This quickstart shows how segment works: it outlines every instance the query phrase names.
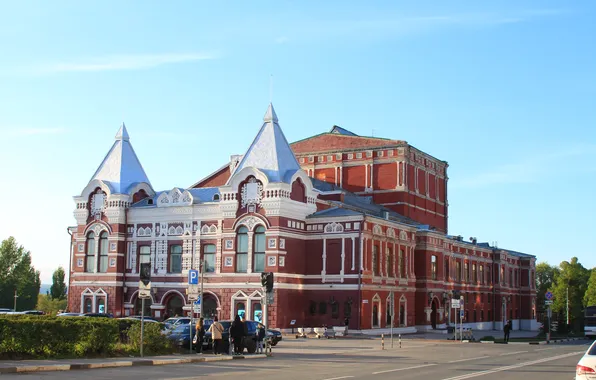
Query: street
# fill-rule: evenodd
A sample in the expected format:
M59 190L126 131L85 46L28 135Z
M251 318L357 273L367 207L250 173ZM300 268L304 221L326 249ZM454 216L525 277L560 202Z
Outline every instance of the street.
M93 379L100 378L123 379L160 379L183 380L208 377L213 378L248 378L293 380L304 379L322 380L359 379L420 379L459 380L477 378L484 380L529 379L551 380L560 379L573 379L577 362L588 346L588 341L579 341L556 345L498 344L435 342L405 339L400 350L396 340L395 347L391 350L389 340L385 341L386 350L380 350L380 340L358 340L354 339L336 340L300 340L286 339L273 349L274 356L268 359L250 360L238 360L214 363L209 363L71 371L63 372L46 372L10 375L6 378L75 379Z

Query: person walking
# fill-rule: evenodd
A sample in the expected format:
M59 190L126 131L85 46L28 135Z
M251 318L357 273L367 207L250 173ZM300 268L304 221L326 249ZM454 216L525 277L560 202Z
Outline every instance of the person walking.
M231 325L230 330L230 335L232 338L234 349L234 354L239 355L243 352L242 342L244 335L244 325L241 320L239 315L237 315Z
M264 350L263 345L264 340L266 336L266 333L265 328L260 322L257 326L256 333L256 352L262 354Z
M505 325L504 326L504 342L508 344L510 332L510 321L507 321Z
M218 320L218 316L214 316L214 321L211 325L208 330L212 335L213 354L218 355L221 349L222 339L222 335L224 328Z
M196 331L195 336L196 344L195 348L197 354L202 354L203 338L204 340L205 333L204 320L203 318L199 318L196 324Z

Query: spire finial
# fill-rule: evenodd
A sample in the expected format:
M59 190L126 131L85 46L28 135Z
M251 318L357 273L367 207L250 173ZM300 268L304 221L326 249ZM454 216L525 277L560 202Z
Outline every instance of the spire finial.
M129 141L129 136L126 128L124 122L122 122L121 126L117 133L115 137L116 140Z
M264 117L264 122L272 122L277 123L278 121L278 119L274 109L272 103L270 103L268 108Z

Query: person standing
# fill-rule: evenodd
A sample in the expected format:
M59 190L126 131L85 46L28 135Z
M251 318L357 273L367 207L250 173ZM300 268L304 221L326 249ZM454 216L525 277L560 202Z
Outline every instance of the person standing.
M237 314L231 326L230 330L230 334L232 338L234 349L234 354L238 355L243 352L242 340L244 336L244 325L241 320Z
M195 332L196 340L196 345L195 349L197 354L202 354L202 351L203 341L205 333L204 320L203 318L199 318L196 324L196 334Z
M256 347L257 345L256 352L259 353L263 354L263 343L266 336L266 333L265 328L260 322L257 326L256 333Z
M222 334L224 329L222 325L218 322L218 318L219 317L215 316L214 321L209 328L208 333L209 331L212 335L213 354L218 355L220 351L222 342Z
M508 344L510 332L510 321L507 321L505 325L504 326L504 342Z

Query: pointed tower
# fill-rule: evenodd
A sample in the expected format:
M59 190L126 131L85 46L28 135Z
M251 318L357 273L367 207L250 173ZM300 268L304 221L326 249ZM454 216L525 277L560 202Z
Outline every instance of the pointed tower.
M115 137L115 141L108 153L91 179L91 181L96 180L102 181L108 185L114 194L126 194L132 185L138 183L145 183L150 184L149 180L130 142L127 130L123 123Z
M277 116L274 109L273 105L270 103L264 118L264 122L257 135L240 162L236 167L231 177L245 168L252 167L260 170L267 176L270 182L282 182L289 183L292 176L301 168L293 153L279 125Z

